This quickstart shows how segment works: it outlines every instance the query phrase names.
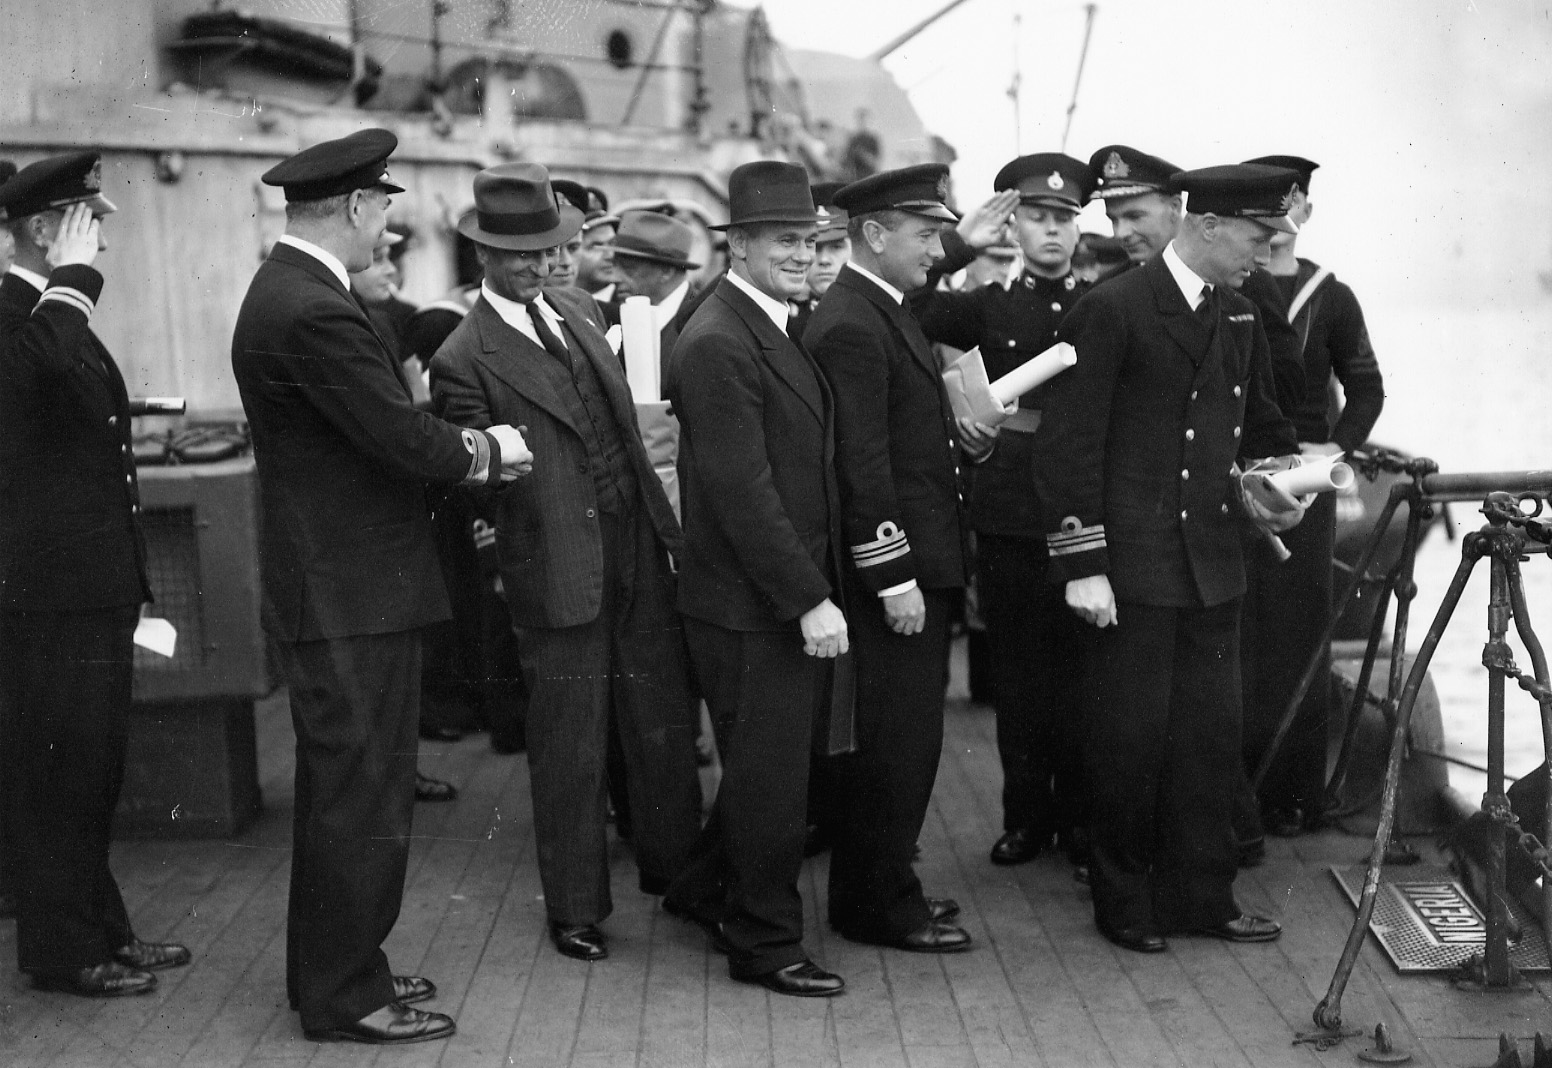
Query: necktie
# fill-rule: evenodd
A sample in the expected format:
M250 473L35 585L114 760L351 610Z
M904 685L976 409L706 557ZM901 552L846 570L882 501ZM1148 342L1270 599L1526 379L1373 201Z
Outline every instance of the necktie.
M536 299L525 304L535 332L544 348L569 369L571 365L570 355L565 345L539 310Z
M1210 326L1214 324L1216 319L1215 288L1209 285L1204 285L1202 292L1203 298L1194 312L1203 323Z

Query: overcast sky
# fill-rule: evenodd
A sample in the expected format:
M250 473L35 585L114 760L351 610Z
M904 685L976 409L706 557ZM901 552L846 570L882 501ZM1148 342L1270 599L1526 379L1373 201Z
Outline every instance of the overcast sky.
M1325 250L1365 283L1404 288L1427 300L1533 299L1545 296L1539 273L1552 270L1552 215L1545 191L1552 159L1552 24L1548 3L1505 0L1100 0L1066 151L1083 159L1106 142L1130 143L1189 169L1275 152L1301 154L1322 163L1313 191L1318 212L1301 248ZM958 149L957 185L964 200L988 191L995 171L1018 152L1059 150L1083 40L1086 7L1068 0L969 0L884 62L929 126ZM942 5L944 0L890 0L889 4L822 0L771 0L763 5L776 36L788 45L866 55ZM1010 97L1015 48L1023 76L1018 141Z

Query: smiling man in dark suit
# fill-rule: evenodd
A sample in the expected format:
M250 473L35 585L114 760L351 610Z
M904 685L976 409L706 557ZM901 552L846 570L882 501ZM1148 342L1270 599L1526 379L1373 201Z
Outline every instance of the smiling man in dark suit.
M849 559L844 575L857 660L857 752L841 761L836 773L838 820L829 877L829 921L846 938L919 952L947 952L968 949L972 938L952 922L959 910L955 901L926 897L911 864L929 803L941 751L950 623L969 575L969 555L959 485L960 449L978 458L991 450L994 434L956 424L932 350L904 295L923 286L943 251L939 231L956 219L944 204L948 183L947 166L926 164L870 176L835 193L835 204L847 213L853 254L814 312L804 337L835 395L837 471Z
M99 997L146 993L156 988L155 970L188 963L186 947L137 940L109 865L112 820L124 774L127 715L131 699L134 631L140 608L150 595L125 382L111 354L88 327L104 280L91 265L102 247L102 218L116 209L101 193L102 165L96 153L78 152L34 162L0 187L0 216L8 214L16 257L0 286L0 753L7 872L17 898L17 965L41 988Z
M503 584L531 697L526 728L539 864L551 939L562 954L586 961L607 956L605 937L597 926L612 911L607 854L605 772L607 730L613 721L622 746L642 891L659 895L682 867L698 829L699 797L682 636L673 608L674 586L669 557L681 549L680 528L642 445L628 384L603 332L595 302L572 289L544 289L558 246L582 227L582 212L555 197L545 168L535 164L510 164L483 171L474 178L475 211L460 223L460 231L476 243L485 278L480 299L431 361L435 410L457 423L478 427L505 421L521 425L535 456L535 474L500 494L490 505Z
M1096 287L1076 304L1060 328L1077 350L1077 366L1055 379L1036 437L1034 473L1046 526L1051 578L1064 584L1065 603L1098 630L1087 683L1094 696L1085 752L1093 793L1091 875L1096 923L1104 937L1130 951L1162 952L1167 934L1202 934L1243 943L1278 938L1279 924L1243 912L1232 893L1237 864L1231 823L1241 724L1238 616L1245 580L1241 558L1238 486L1229 468L1240 458L1288 457L1298 450L1292 426L1272 401L1267 339L1253 304L1235 291L1252 269L1269 261L1271 234L1294 227L1286 217L1292 171L1233 165L1177 174L1171 184L1189 197L1180 233L1155 258ZM1301 512L1276 520L1250 509L1268 527L1294 524Z
M787 336L788 300L802 291L814 251L817 216L802 167L761 160L738 167L730 177L729 272L691 317L677 344L678 371L670 396L681 423L679 471L686 538L678 601L696 670L714 722L724 771L712 813L687 868L664 899L665 909L703 924L729 956L729 976L793 997L839 994L845 982L814 964L803 945L803 907L797 884L806 833L806 798L810 749L817 735L824 751L849 748L847 629L838 593L839 501L833 474L833 413L830 394L809 354Z
M261 180L286 190L287 230L255 275L239 313L232 342L232 366L252 433L260 489L263 619L287 683L297 744L293 855L287 931L287 993L308 1038L386 1044L445 1038L455 1029L451 1017L408 1007L436 995L428 979L392 975L381 946L398 917L408 856L419 720L421 629L450 615L425 503L426 483L485 485L518 477L532 457L511 425L465 430L415 408L402 366L349 290L348 272L367 268L385 225L391 194L403 191L387 176L386 161L398 142L387 130L368 130L313 146L268 170Z

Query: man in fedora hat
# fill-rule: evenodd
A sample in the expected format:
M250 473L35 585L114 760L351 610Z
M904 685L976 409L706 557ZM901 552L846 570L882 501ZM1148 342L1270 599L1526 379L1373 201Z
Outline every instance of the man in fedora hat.
M690 258L695 231L678 219L656 211L633 210L623 212L614 242L614 264L619 281L615 290L618 297L645 296L651 301L660 330L661 380L665 393L674 371L673 349L681 330L674 320L689 294L688 274L701 266Z
M287 993L309 1039L391 1044L446 1038L455 1029L451 1017L408 1007L436 995L428 979L393 975L381 946L399 916L411 829L419 715L422 628L450 614L424 499L427 483L483 485L515 479L531 458L513 426L463 429L416 408L401 365L349 289L349 272L366 269L385 227L391 195L402 191L386 173L397 139L387 130L366 130L304 150L267 171L261 180L286 191L286 231L255 275L239 312L232 343L233 369L253 438L260 492L263 619L287 683L297 740L294 839L287 935Z
M476 427L505 422L521 424L535 457L534 473L489 502L501 575L530 697L526 730L539 866L551 939L561 954L588 961L608 956L599 925L612 911L606 837L605 743L612 722L622 744L641 890L658 895L680 870L699 826L699 799L682 634L673 609L674 583L669 557L681 553L681 531L641 442L629 388L589 297L570 289L544 289L558 246L579 231L583 213L556 197L544 167L523 162L483 170L474 179L475 211L460 222L460 231L476 243L485 278L478 302L431 361L434 408L449 420Z
M943 255L939 231L956 220L945 204L949 169L941 164L925 164L877 174L853 183L835 194L835 203L848 214L853 255L818 306L804 336L836 397L836 460L847 551L843 574L857 659L857 747L839 772L839 823L831 855L828 920L846 938L919 952L947 952L969 948L971 936L951 922L960 910L951 899L927 898L911 864L932 791L942 744L950 617L956 612L970 569L959 487L961 448L974 459L991 449L991 432L963 441L942 382L938 363L904 295L925 285L930 269Z
M818 222L804 170L791 164L761 160L735 169L730 178L730 223L725 227L733 266L686 325L677 345L678 372L669 394L681 423L679 472L686 531L678 604L723 759L723 776L711 815L687 868L664 899L664 908L701 924L727 952L731 977L795 997L839 994L844 981L814 964L803 946L803 907L797 884L806 833L806 789L811 745L832 751L849 747L847 624L838 603L839 500L833 474L833 409L829 392L812 358L787 335L788 301L803 290Z
M190 961L184 946L141 942L135 935L109 864L112 821L124 774L126 722L131 700L134 632L141 605L150 598L126 385L114 358L89 327L105 279L92 265L102 248L103 217L116 209L102 193L102 160L87 150L31 163L0 186L0 218L7 218L16 256L0 284L0 763L6 872L16 896L16 964L38 987L97 997L146 993L157 987L154 971Z

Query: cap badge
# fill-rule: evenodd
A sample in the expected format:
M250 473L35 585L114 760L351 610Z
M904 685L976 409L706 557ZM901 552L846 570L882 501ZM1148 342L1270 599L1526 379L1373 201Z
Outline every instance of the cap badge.
M93 165L91 169L82 179L83 185L86 189L98 193L101 189L101 162L100 157Z
M1048 188L1053 191L1060 191L1065 187L1065 183L1059 172L1053 171L1047 179Z
M1102 170L1103 176L1108 179L1124 178L1130 176L1130 167L1120 156L1118 152L1112 151L1104 163Z
M1278 214L1282 215L1286 215L1292 210L1294 201L1294 195L1298 188L1296 182L1283 197L1279 205Z
M949 193L949 180L947 174L940 176L936 186L936 198L940 201L946 201Z
M827 208L821 205L816 208L819 223L822 224L829 222L832 217Z

